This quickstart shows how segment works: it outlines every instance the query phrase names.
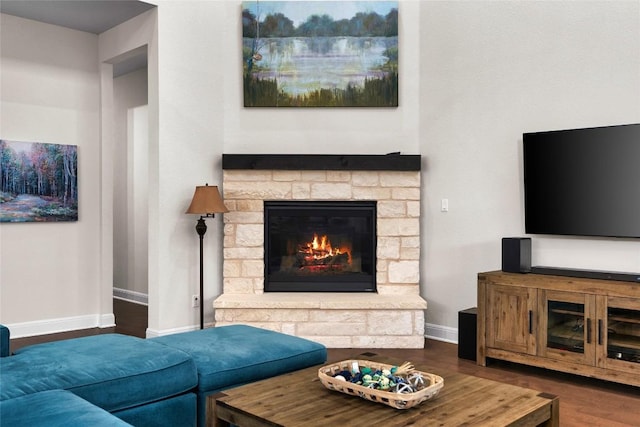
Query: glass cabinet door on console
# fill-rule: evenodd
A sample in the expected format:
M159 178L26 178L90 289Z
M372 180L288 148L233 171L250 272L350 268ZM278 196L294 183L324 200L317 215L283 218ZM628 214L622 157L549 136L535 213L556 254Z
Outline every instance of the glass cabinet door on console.
M539 350L542 356L567 361L592 365L595 363L595 345L596 339L595 332L595 301L594 296L585 294L557 291L547 291L541 291L540 305L541 323Z
M621 371L636 372L640 371L640 307L637 300L611 297L605 298L606 303L605 313L598 318L598 333L597 337L598 343L602 348L598 360L600 366Z

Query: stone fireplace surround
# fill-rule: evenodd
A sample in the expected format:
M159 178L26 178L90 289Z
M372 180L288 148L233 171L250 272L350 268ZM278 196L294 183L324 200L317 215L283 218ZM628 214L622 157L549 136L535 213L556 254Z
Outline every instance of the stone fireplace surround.
M428 304L419 294L420 262L420 155L254 155L224 154L222 159L223 173L223 197L230 212L224 215L223 293L214 302L216 326L242 323L278 331L320 342L330 348L422 348L424 344L424 312ZM263 204L264 200L377 200L377 293L279 292L264 292L264 217Z

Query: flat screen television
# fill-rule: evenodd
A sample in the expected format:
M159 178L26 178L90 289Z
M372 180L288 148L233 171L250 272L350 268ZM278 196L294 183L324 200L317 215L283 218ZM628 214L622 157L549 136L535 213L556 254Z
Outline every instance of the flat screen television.
M625 125L527 133L523 133L525 232L531 234L620 237L625 238L640 238L640 124Z

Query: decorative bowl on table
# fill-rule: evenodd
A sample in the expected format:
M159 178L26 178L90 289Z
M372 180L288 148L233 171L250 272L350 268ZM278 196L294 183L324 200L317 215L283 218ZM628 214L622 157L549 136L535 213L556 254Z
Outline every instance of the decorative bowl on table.
M441 376L416 370L407 361L400 367L372 361L351 359L330 364L319 368L318 376L323 385L328 389L359 397L375 402L385 404L397 409L408 409L436 396L445 384Z

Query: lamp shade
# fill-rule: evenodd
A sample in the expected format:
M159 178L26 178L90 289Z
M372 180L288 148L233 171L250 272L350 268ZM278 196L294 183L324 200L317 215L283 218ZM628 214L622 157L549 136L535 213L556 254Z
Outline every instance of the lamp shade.
M204 186L197 186L193 198L189 207L186 212L189 214L197 214L201 215L230 212L225 206L217 186L209 186L207 184Z

